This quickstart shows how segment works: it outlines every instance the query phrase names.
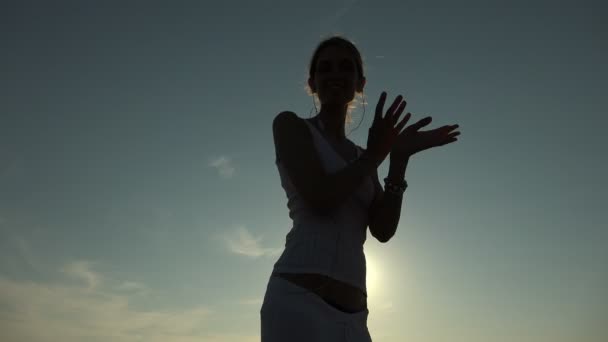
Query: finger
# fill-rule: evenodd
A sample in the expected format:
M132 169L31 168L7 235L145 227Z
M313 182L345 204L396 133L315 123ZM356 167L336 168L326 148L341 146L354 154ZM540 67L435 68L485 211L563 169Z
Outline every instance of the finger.
M439 144L439 146L441 146L449 144L457 141L459 139L455 138L450 138L452 139L448 139Z
M407 103L408 102L404 101L400 103L400 104L392 118L392 124L394 127L395 123L399 120L399 118L403 112Z
M434 129L442 134L451 134L458 131L454 131L457 127L457 125L445 125L447 126L443 126L436 129Z
M376 107L376 111L374 119L374 122L376 122L380 120L382 116L383 108L387 94L385 91L383 91L380 96L379 100Z
M443 129L447 130L449 132L454 130L458 128L460 126L456 124L457 125L448 125L443 127Z
M432 119L432 117L428 116L430 117L426 117L411 125L408 129L410 129L414 131L416 131L425 126L431 123Z
M397 131L400 132L407 123L411 117L411 113L408 112L401 121L401 122L398 123L396 127Z
M385 118L390 118L392 117L395 110L399 104L400 104L403 97L400 94L394 101L387 111Z
M447 135L448 138L456 137L456 136L460 135L460 132L456 131L458 132L453 132Z

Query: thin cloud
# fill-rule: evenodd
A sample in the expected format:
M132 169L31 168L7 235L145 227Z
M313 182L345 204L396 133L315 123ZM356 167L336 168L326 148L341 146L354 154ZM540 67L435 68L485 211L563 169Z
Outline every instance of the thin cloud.
M207 342L259 342L261 338L259 335L251 335L239 334L233 333L235 334L223 334L219 335L211 334L205 336L204 341Z
M97 273L91 270L91 262L87 261L80 260L69 263L61 270L66 274L74 278L82 280L86 285L88 291L95 290L101 282L101 276Z
M378 309L383 311L386 312L395 312L395 308L396 309L392 301L386 301L380 304Z
M29 341L33 342L60 341L72 342L88 340L125 342L130 341L164 341L187 342L204 340L209 321L214 313L210 309L200 306L189 309L157 310L138 310L133 307L129 294L112 290L103 284L115 281L91 269L92 262L77 260L69 263L62 268L63 274L83 280L82 284L72 285L62 281L55 281L51 283L15 280L0 276L0 303L6 304L0 306L0 339L8 341ZM133 282L123 281L119 287L130 289L148 288L143 284Z
M281 252L281 248L269 248L261 246L262 237L254 237L246 228L241 226L229 235L224 238L228 249L233 253L255 258L263 256L276 256Z
M149 293L149 288L145 285L141 283L132 281L125 281L116 287L117 290L131 293L136 294L145 294Z
M226 156L221 156L214 159L209 162L209 165L217 170L219 176L223 178L232 178L235 172L235 168L230 158Z
M31 269L38 272L42 270L42 267L36 257L32 251L31 247L27 240L20 236L16 236L14 239L14 242L17 248L18 252L21 257Z
M104 274L96 270L98 262L87 260L73 260L57 268L47 268L45 274L54 269L48 281L16 279L6 274L0 274L0 341L49 342L53 341L76 342L84 341L117 342L146 341L152 342L245 341L259 341L260 336L253 331L239 334L214 331L214 327L225 318L218 312L204 305L196 305L186 308L149 307L151 303L157 302L158 291L153 291L144 283L123 279L117 279L108 274ZM14 237L8 246L14 248L14 253L28 251L30 258L44 260L35 254L36 249L30 247L25 239ZM28 258L15 258L16 267L22 269L29 264ZM138 307L138 303L142 303L142 296L145 296L145 309Z
M334 14L321 21L320 25L322 31L333 28L334 25L345 16L348 11L356 4L358 0L344 0L342 6L340 6Z
M247 299L243 299L238 302L239 304L244 305L252 305L259 306L263 304L263 298L249 298Z
M45 271L45 260L39 258L35 255L34 250L28 240L21 235L16 233L12 227L13 222L6 220L0 222L0 270L5 271L10 274L12 271L21 272L25 271L37 274L43 274ZM4 228L6 222L6 231Z

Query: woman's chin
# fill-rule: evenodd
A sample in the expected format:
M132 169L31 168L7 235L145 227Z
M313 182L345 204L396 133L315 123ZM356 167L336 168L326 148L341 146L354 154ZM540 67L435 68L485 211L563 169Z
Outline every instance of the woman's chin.
M321 103L323 104L321 105L327 109L332 108L340 108L344 107L344 109L347 105L346 103L342 102L329 102L325 103Z
M346 106L352 101L352 97L350 100L346 98L341 96L336 96L338 97L330 97L323 99L322 103L323 105L334 106Z

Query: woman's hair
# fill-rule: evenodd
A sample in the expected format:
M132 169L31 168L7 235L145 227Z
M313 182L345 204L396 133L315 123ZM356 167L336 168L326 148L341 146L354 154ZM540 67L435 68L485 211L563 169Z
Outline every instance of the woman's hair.
M313 78L317 64L318 58L322 50L331 46L338 46L347 48L351 51L356 63L356 68L358 72L359 79L363 79L364 75L363 62L362 57L359 51L356 47L353 42L339 35L335 35L321 41L317 46L310 61L308 73L308 78ZM350 110L356 108L352 103L357 102L356 97L349 104L349 110L347 118L347 121L350 122ZM306 90L309 95L314 97L313 100L316 101L316 96L306 81ZM356 95L362 96L364 93L356 91Z

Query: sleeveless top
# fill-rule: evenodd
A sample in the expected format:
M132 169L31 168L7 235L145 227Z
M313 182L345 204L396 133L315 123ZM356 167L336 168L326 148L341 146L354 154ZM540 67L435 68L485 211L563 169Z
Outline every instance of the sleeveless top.
M375 187L371 176L366 178L351 196L338 206L328 215L324 216L318 214L309 207L291 182L288 174L281 160L276 160L282 186L287 194L287 206L289 210L289 216L293 221L293 225L286 236L284 250L274 265L274 271L289 273L313 273L322 274L349 284L358 288L367 294L366 283L366 262L363 247L367 235L367 231L369 207L374 197ZM326 173L331 174L336 173L352 162L344 160L334 149L309 120L303 119L311 132L314 145ZM362 154L362 148L356 145L357 149L357 158Z

